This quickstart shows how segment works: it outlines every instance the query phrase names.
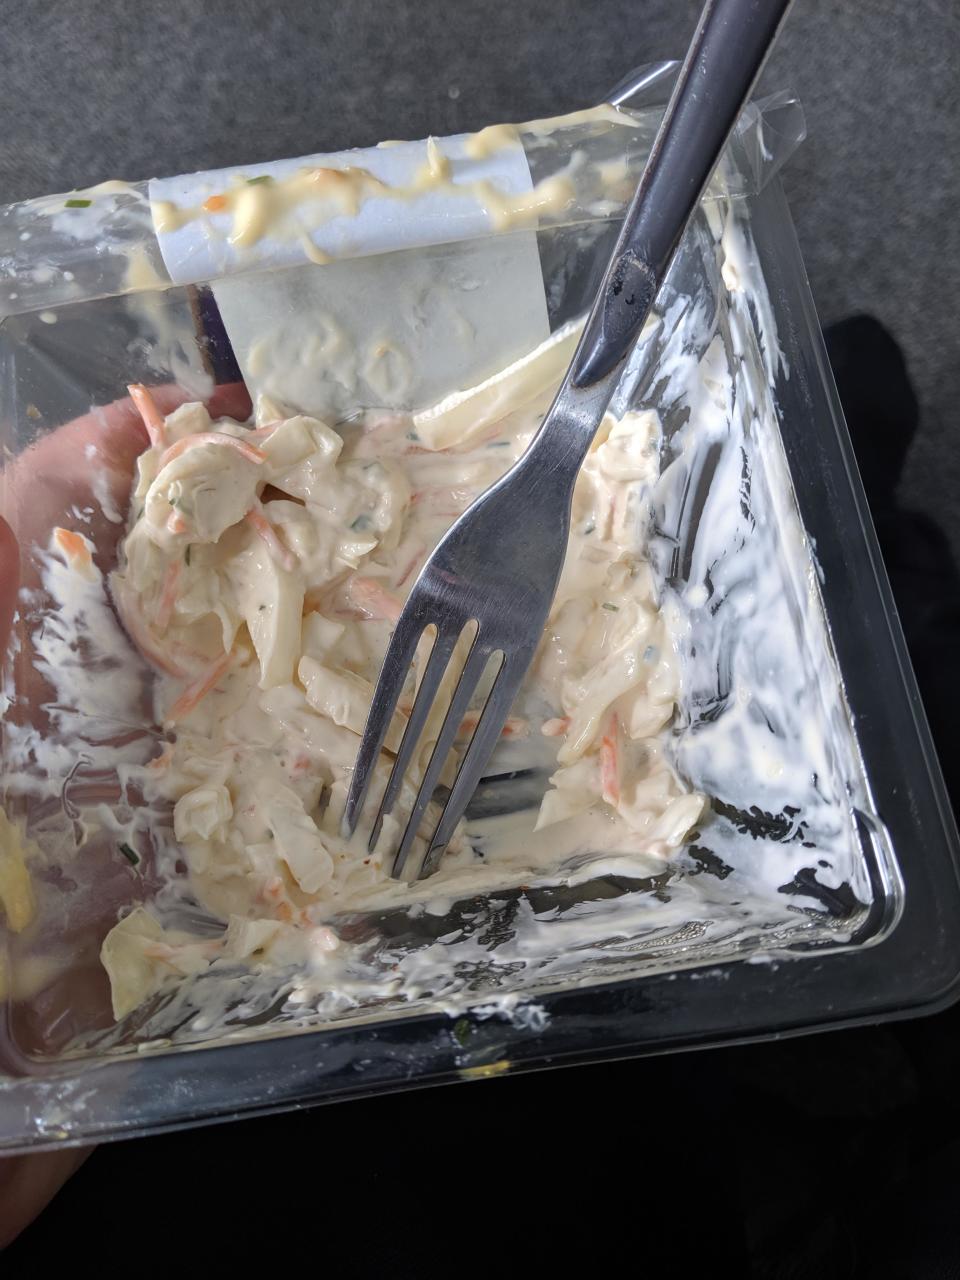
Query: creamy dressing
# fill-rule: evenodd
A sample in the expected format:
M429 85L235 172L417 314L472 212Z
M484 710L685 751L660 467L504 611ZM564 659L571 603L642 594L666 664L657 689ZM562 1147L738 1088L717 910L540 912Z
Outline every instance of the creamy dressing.
M579 200L578 176L587 168L585 153L575 150L563 166L520 189L505 170L492 177L475 177L476 163L509 156L512 170L518 163L525 168L522 145L542 146L561 131L597 125L636 131L639 125L628 113L605 104L582 111L517 125L494 125L462 138L429 138L422 144L397 142L390 146L423 157L406 179L389 181L354 160L362 153L343 153L330 164L302 164L291 172L287 166L273 173L268 167L209 176L209 180L194 183L195 201L152 198L151 208L156 234L163 240L197 223L207 238L220 238L235 250L248 251L267 241L273 244L298 243L311 263L326 264L333 256L315 243L316 233L338 218L355 219L370 201L413 203L431 196L450 197L481 209L490 231L501 233L561 219ZM592 199L627 195L618 166L604 162L594 167ZM449 216L458 217L453 205Z
M200 220L214 232L222 232L229 244L239 249L251 248L267 237L281 240L292 237L300 241L312 262L324 263L332 259L314 245L310 234L335 217L355 217L368 200L415 201L432 192L475 200L486 212L491 230L499 232L536 225L539 217L557 217L572 205L577 190L569 174L558 173L542 179L529 192L507 193L491 180L456 181L451 160L445 156L436 137L426 142L427 160L409 183L389 185L358 166L305 168L287 177L234 175L227 186L196 205L177 205L171 201L155 200L151 205L157 236L168 235ZM494 154L494 150L486 149L467 153L480 159Z
M144 245L135 245L126 254L127 264L124 281L124 285L127 290L138 293L164 289L169 287L169 280L164 278L151 260L148 250Z
M629 114L610 104L605 103L562 115L537 119L517 124L501 123L488 126L469 136L466 143L467 154L474 158L486 158L519 141L524 134L540 140L548 139L561 130L600 123L631 127L636 127L636 122Z

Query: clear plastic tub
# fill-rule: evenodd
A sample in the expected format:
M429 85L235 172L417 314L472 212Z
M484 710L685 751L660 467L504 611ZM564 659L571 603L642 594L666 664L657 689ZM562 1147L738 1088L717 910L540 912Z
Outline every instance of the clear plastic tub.
M212 298L226 317L248 296L195 281L173 285L153 235L145 189L116 192L99 253L53 226L64 200L0 213L0 258L6 317L0 330L0 414L8 463L3 508L22 544L24 587L9 670L3 747L6 815L26 833L37 917L17 933L5 919L2 957L7 996L0 1038L0 1151L90 1141L419 1084L781 1034L938 1008L953 998L960 966L958 843L838 405L777 170L789 146L774 136L777 123L796 132L796 107L783 98L749 115L682 247L657 306L662 321L637 352L618 394L619 408L657 406L663 418L662 476L649 496L649 547L665 605L684 612L683 694L669 744L678 769L712 801L687 850L646 879L626 880L601 865L560 885L517 886L427 912L399 909L338 920L370 985L345 1002L296 1003L294 974L268 988L241 972L214 970L114 1022L97 949L120 911L157 893L149 865L129 866L89 816L137 803L125 790L119 752L155 751L158 729L117 717L106 688L117 672L92 660L81 622L44 611L30 491L16 483L16 458L61 424L119 397L130 380L176 384L193 396L236 376ZM617 208L584 201L535 233L551 329L582 313L616 228ZM523 138L531 169L569 162L570 150L612 146L606 131L587 124L565 141ZM396 272L441 272L475 243L452 236L395 252ZM543 778L513 778L505 766L481 790L475 809L496 812L528 806ZM672 74L660 67L627 102L641 114L630 164L639 164ZM92 676L68 706L43 696L44 662L71 652ZM384 988L384 974L416 969L441 939L451 962L443 978ZM95 497L98 483L89 458L73 458L77 473L41 470L31 482L56 490L83 472ZM311 268L362 288L378 258ZM697 403L677 370L715 371L695 385L730 389ZM478 288L496 296L496 252L484 250ZM36 743L58 746L53 768L37 768ZM130 248L139 272L166 288L135 289ZM266 297L273 286L265 275L239 282ZM67 647L51 651L44 625ZM354 404L375 393L359 383ZM212 995L220 1016L203 1017Z

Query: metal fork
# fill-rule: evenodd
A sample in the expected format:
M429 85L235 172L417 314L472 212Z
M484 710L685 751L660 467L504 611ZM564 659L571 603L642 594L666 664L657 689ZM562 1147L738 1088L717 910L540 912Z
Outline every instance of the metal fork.
M788 8L791 0L707 0L646 166L568 372L536 437L512 469L477 499L447 532L420 572L398 620L378 680L344 810L343 829L350 836L356 828L380 753L411 663L426 627L436 627L436 636L369 839L373 850L385 815L391 812L459 637L471 623L477 627L394 859L393 875L400 878L466 711L491 658L501 654L499 668L420 867L420 878L432 873L478 784L543 633L566 551L572 493L576 478L685 227L709 179Z

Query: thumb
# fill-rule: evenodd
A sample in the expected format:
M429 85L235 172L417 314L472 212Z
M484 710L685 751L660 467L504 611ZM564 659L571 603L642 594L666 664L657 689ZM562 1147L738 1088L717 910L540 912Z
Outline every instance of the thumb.
M0 1252L39 1213L89 1154L87 1149L67 1149L27 1156L0 1158ZM0 517L0 661L6 649L17 601L20 577L19 546L8 522Z

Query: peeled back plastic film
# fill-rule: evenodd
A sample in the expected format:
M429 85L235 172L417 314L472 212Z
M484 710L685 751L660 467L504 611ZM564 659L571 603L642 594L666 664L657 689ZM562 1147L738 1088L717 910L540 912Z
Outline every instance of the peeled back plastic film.
M653 139L661 108L650 105L674 64L663 64L643 91L615 106L606 104L564 116L517 125L495 125L475 134L399 143L136 183L111 180L86 189L14 204L0 210L0 317L128 292L194 283L281 267L362 257L394 250L553 227L617 221L627 205ZM776 174L805 136L802 109L792 93L783 92L748 105L705 199L754 195Z

